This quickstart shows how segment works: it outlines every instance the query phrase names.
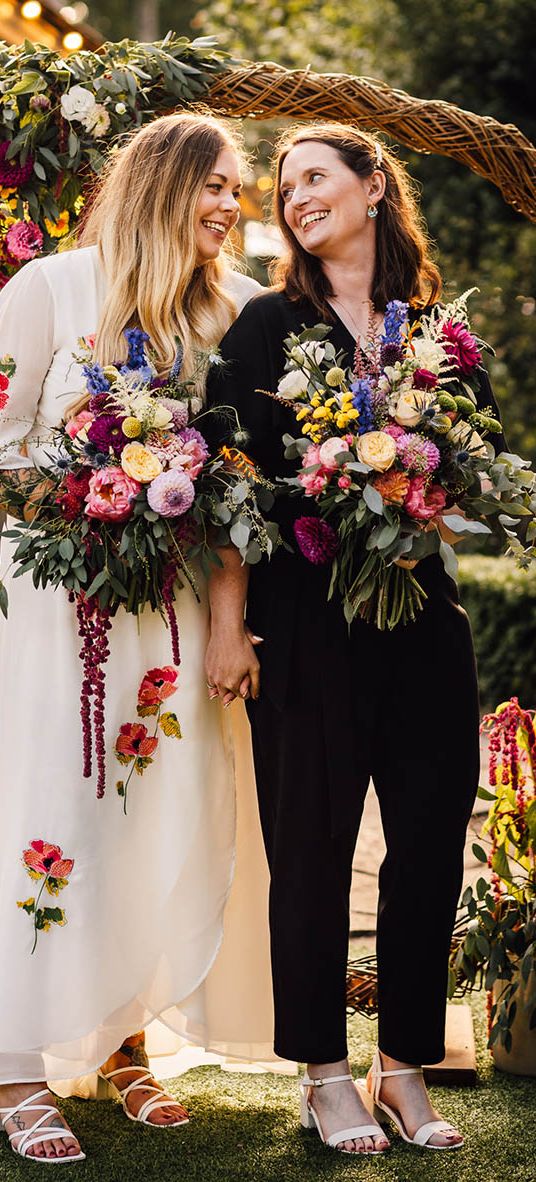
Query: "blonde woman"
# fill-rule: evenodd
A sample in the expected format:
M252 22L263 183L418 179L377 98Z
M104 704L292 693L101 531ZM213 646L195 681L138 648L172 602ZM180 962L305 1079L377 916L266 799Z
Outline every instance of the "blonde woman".
M107 673L107 794L102 801L81 774L79 699L81 673L76 614L63 591L36 591L27 577L11 581L9 620L0 625L0 765L4 789L0 802L0 924L3 968L0 983L0 1116L14 1152L42 1162L75 1162L85 1157L77 1140L60 1115L44 1081L69 1080L99 1068L114 1085L130 1118L157 1126L177 1126L188 1120L185 1110L158 1087L147 1068L142 1035L129 1038L160 1014L171 1029L184 1032L186 1022L176 1006L188 999L195 1020L195 992L206 977L221 941L222 913L231 880L233 853L233 773L220 715L207 699L203 668L208 613L186 586L176 598L183 657L174 704L184 735L181 743L161 744L154 765L136 785L127 818L113 786L121 770L114 759L114 741L121 725L135 718L137 690L146 671L171 664L169 635L159 616L145 611L141 623L121 612L114 621ZM219 121L197 115L179 114L162 117L136 134L113 157L77 249L29 263L8 285L0 297L0 355L12 355L17 367L0 425L0 479L23 486L29 469L48 460L41 440L85 387L81 371L71 358L80 338L96 335L96 358L102 365L126 357L125 326L140 326L150 337L162 376L171 371L179 337L184 351L183 374L193 373L195 350L215 345L259 285L231 269L225 242L239 215L240 147ZM68 922L42 929L32 954L33 926L22 904L38 892L47 871L66 880L60 901ZM2 546L3 567L9 559L8 539Z

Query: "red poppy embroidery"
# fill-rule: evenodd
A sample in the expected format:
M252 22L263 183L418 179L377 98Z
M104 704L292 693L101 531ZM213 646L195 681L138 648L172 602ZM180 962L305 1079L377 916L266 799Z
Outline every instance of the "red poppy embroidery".
M39 933L49 931L52 925L64 926L67 921L64 909L59 907L39 906L45 890L48 895L55 896L68 885L68 880L74 866L74 860L64 857L62 849L57 845L38 839L30 842L29 848L23 851L22 862L30 878L41 884L37 896L33 896L23 901L17 901L17 906L31 916L33 921L34 942L31 951L32 955L35 950Z
M180 725L176 715L171 712L162 712L163 703L177 690L178 671L171 666L148 670L144 676L138 691L137 713L139 717L155 716L154 733L150 735L146 726L140 723L126 723L121 726L115 745L116 759L125 766L132 764L126 781L119 780L116 785L118 793L123 799L123 812L127 814L127 794L132 774L143 775L144 771L153 761L153 756L158 746L159 740L157 733L159 727L165 736L182 737Z

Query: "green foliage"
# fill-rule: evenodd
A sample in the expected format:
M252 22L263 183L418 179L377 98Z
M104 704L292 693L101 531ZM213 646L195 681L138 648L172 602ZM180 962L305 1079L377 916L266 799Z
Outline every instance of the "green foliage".
M498 701L506 700L514 693L527 704L536 704L536 670L534 660L536 648L536 575L531 571L518 570L511 559L464 555L460 558L459 579L461 598L471 620L477 657L482 707L489 710Z

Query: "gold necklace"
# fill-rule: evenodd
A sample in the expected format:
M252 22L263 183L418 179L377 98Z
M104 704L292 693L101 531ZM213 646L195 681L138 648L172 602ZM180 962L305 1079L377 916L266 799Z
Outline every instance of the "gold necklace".
M360 343L363 342L365 346L374 344L380 333L380 327L375 322L375 308L372 300L361 301L368 304L368 320L366 337L364 337L353 315L339 297L332 297L330 303L339 305L346 315L354 327L354 332L356 344L356 348L360 348Z

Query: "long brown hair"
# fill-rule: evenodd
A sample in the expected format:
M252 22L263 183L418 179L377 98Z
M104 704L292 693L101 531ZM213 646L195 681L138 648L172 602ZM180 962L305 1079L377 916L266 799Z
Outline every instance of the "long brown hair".
M317 123L287 129L277 143L275 159L274 215L289 250L272 267L272 280L280 286L291 300L307 298L323 318L334 319L327 299L335 294L318 258L306 252L285 222L283 201L280 190L282 164L290 150L298 144L313 141L326 144L335 150L344 164L360 178L367 178L380 166L386 178L385 194L379 203L376 224L376 261L371 295L376 310L384 310L387 303L394 299L409 300L415 307L436 301L441 291L441 276L431 257L431 245L418 206L415 187L402 165L382 142L381 147L381 164L378 166L378 142L373 136L349 126L337 123Z
M96 336L96 358L104 365L123 358L126 353L123 329L135 323L148 333L163 374L172 367L175 356L175 337L180 339L184 352L183 375L194 372L195 350L217 344L237 314L235 304L223 285L229 269L230 248L224 245L219 257L200 266L196 265L195 221L197 202L223 148L230 147L242 161L241 141L234 130L209 116L187 113L165 115L132 134L126 144L111 154L100 188L78 241L78 246L98 245L107 280L107 291Z

